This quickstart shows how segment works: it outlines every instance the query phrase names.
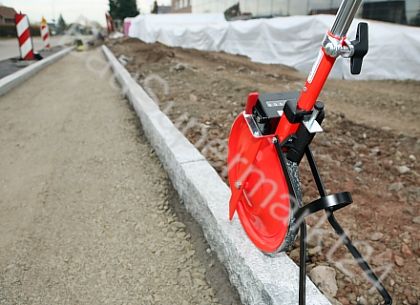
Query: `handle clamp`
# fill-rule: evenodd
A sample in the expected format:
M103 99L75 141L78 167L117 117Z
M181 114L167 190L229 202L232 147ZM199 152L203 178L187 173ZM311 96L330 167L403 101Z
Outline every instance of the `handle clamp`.
M352 74L360 74L363 62L364 57L368 52L369 46L368 23L359 23L357 31L356 40L350 41L344 37L345 38L338 38L330 33L326 36L323 42L323 49L326 54L331 57L335 58L340 57L349 58L351 59L350 66Z
M356 38L355 40L351 41L351 43L353 46L353 53L351 57L351 74L360 74L364 58L368 52L369 46L368 23L359 23L358 26Z

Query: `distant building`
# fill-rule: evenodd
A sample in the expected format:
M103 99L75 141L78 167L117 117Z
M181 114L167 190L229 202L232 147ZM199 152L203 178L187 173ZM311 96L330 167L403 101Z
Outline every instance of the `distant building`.
M157 14L166 14L171 13L172 9L172 7L170 6L160 5L159 7L158 5L158 10Z
M401 24L405 24L410 23L411 16L407 17L407 13L411 14L411 10L407 9L408 2L407 4L406 1L395 0L397 1L365 1L362 5L362 14L361 14L363 18L397 23ZM416 2L419 4L418 8L418 12L420 12L420 1L418 0L414 2Z
M193 13L225 13L225 16L231 19L257 18L277 16L308 15L319 14L335 14L342 0L302 0L298 1L290 0L192 0L188 8ZM414 25L420 26L420 0L364 0L357 16L363 18L396 23ZM173 0L172 4L177 4L180 9L189 0ZM240 11L240 15L236 14Z
M172 10L171 8L171 13L190 13L192 12L192 8L191 3L193 0L172 0L172 6L171 4Z
M16 12L14 8L4 6L0 6L0 25L14 25L15 23L15 16L17 12Z

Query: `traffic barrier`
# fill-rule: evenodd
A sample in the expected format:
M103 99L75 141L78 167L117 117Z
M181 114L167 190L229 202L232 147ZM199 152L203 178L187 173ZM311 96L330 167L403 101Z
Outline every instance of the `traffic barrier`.
M108 34L110 34L115 31L115 28L113 19L110 14L106 13L105 15L106 19L107 27Z
M30 33L30 29L29 20L26 14L19 13L15 15L15 21L17 32L21 57L22 60L35 60L35 56L33 46L32 38Z
M45 18L43 16L41 23L41 25L40 30L42 39L44 44L44 48L47 49L51 48L49 36L49 29L48 24Z
M133 18L128 17L124 19L123 28L123 30L124 36L128 37L129 35L129 30L131 26L131 21Z

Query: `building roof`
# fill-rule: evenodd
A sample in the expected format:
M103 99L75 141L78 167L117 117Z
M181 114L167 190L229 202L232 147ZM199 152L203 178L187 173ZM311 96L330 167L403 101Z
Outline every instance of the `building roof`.
M4 17L5 18L14 19L15 17L16 12L14 8L3 6L0 5L0 15Z

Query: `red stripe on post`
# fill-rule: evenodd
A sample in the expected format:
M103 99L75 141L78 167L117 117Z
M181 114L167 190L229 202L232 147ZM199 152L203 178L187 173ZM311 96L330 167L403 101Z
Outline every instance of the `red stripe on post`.
M34 60L35 58L34 53L32 48L27 54L22 54L22 47L25 42L31 39L30 33L30 29L28 27L22 34L22 35L18 37L19 45L21 52L21 56L23 60Z
M32 49L23 59L26 60L33 60L35 59L34 54Z
M19 39L19 45L22 46L26 41L27 40L31 38L30 33L30 32L29 28L27 28L18 39Z
M26 16L23 14L17 14L16 13L15 18L16 25Z

